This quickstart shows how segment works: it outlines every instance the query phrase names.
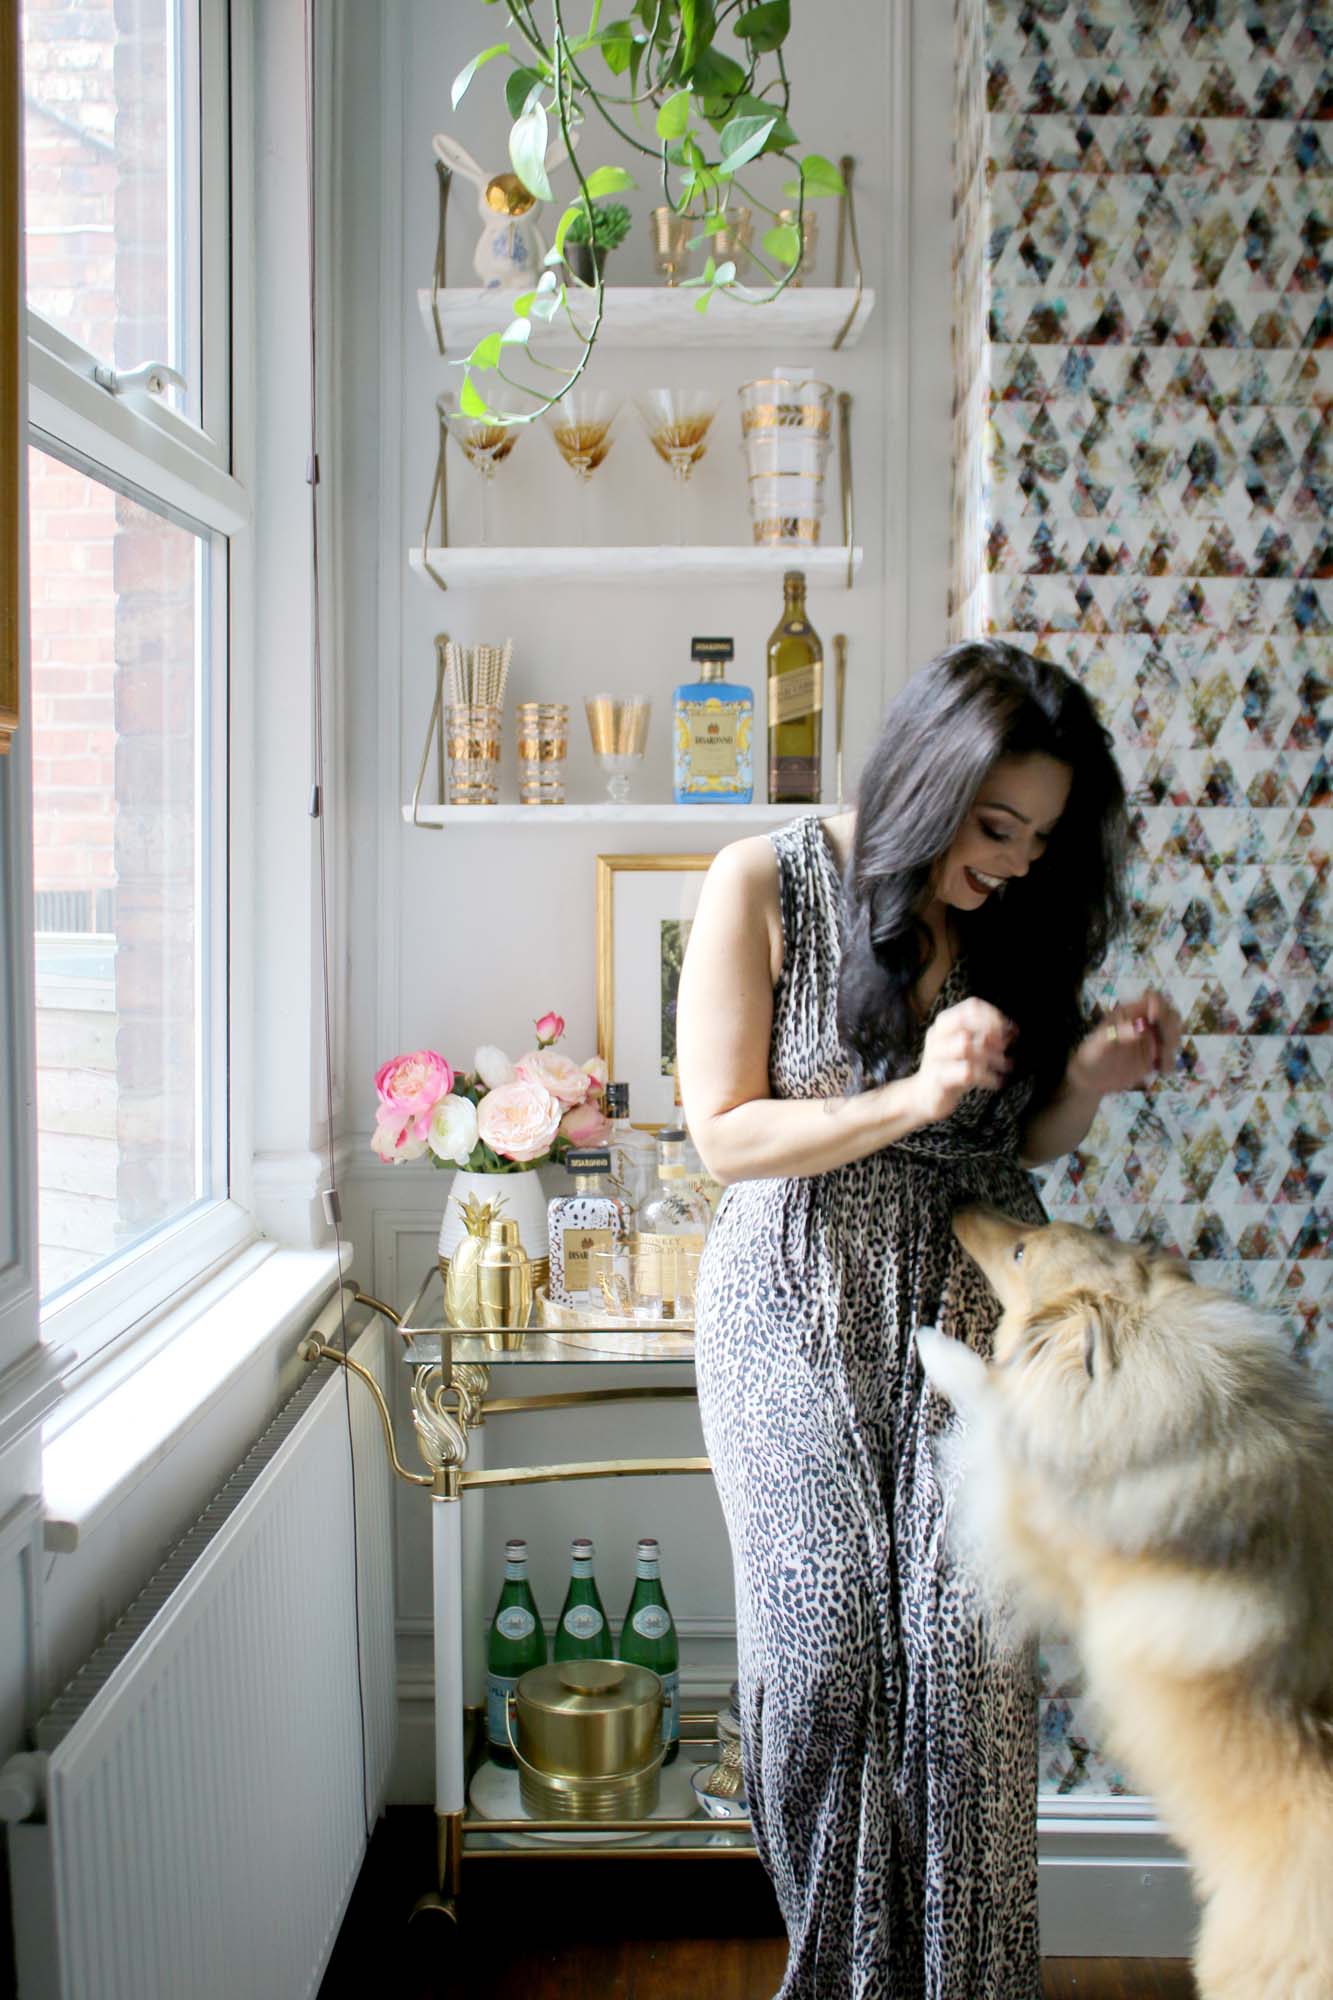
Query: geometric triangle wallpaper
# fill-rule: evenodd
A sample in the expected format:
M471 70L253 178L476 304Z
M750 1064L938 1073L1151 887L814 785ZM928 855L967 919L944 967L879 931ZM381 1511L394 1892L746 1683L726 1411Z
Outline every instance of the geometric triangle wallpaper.
M1274 1311L1296 1350L1333 1386L1333 1274L1329 1180L1333 1110L1333 778L1333 11L1283 0L960 0L955 12L954 496L952 637L999 636L1065 666L1087 686L1115 738L1134 823L1132 935L1104 976L1105 995L1151 983L1167 991L1186 1023L1180 1071L1141 1094L1112 1098L1078 1154L1046 1171L1041 1191L1051 1213L1171 1247L1191 1260L1199 1276ZM1085 1726L1069 1656L1048 1648L1042 1783L1054 1792L1123 1790Z

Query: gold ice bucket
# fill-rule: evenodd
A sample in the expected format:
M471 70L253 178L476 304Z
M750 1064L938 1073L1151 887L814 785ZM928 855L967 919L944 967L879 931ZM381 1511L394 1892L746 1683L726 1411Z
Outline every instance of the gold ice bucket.
M662 1684L651 1670L613 1660L573 1660L533 1669L520 1678L508 1708L508 1732L518 1765L523 1807L533 1818L605 1820L648 1816L657 1805L664 1748L661 1736Z

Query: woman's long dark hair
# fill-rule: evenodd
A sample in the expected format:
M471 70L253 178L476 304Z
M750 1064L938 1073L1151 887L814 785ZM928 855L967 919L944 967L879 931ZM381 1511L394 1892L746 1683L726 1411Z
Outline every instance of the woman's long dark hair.
M1107 734L1082 688L1061 669L998 641L973 641L949 648L916 674L891 705L860 782L854 840L847 875L848 920L839 986L839 1029L864 1085L900 1076L913 1066L921 1026L911 997L933 949L923 916L935 867L957 838L991 769L1002 758L1042 753L1068 766L1073 774L1068 802L1046 850L1025 878L1015 879L974 913L955 913L974 992L1002 1010L1021 1030L1013 1053L1019 1070L1035 1078L1037 1103L1056 1089L1073 1046L1085 1028L1080 992L1125 921L1124 865L1127 836L1124 789Z

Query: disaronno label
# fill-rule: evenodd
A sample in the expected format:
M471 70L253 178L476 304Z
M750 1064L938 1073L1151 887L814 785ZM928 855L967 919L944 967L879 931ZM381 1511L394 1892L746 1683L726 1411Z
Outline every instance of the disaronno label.
M738 771L738 733L739 711L714 700L681 704L688 740L688 765L691 776L696 779L735 779Z
M822 662L814 662L804 667L770 677L768 685L768 712L770 728L818 712L822 709Z
M564 1289L570 1293L586 1292L590 1283L590 1256L595 1249L611 1247L613 1236L611 1229L597 1229L566 1227L563 1232Z

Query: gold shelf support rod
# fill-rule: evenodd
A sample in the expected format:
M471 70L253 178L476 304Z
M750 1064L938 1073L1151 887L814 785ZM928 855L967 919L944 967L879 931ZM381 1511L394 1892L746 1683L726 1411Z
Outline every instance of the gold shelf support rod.
M514 1468L463 1470L459 1478L463 1490L526 1485L588 1479L680 1474L706 1474L712 1471L708 1457L632 1460L611 1460Z
M851 430L852 398L850 392L843 390L838 393L838 429L840 492L843 518L843 529L847 561L845 587L851 591L854 575L855 507Z
M437 235L432 280L432 315L438 351L442 357L447 354L439 308L439 294L446 284L446 237L448 201L453 171L443 161L436 159L435 166L438 188L438 212Z
M463 1823L463 1833L526 1833L541 1834L565 1832L576 1834L595 1832L618 1833L670 1833L687 1832L698 1834L710 1826L732 1832L751 1832L751 1823L748 1817L705 1822L699 1818L670 1818L599 1820L484 1819L467 1817Z
M333 1361L361 1380L372 1394L381 1419L386 1448L394 1472L399 1478L414 1486L432 1488L436 1486L436 1476L431 1473L415 1473L404 1467L398 1459L390 1414L382 1390L372 1374L359 1363L352 1360L338 1349L311 1336L301 1342L297 1350L298 1358L310 1364L323 1359Z
M845 190L839 206L835 267L835 287L842 288L844 280L846 240L849 236L855 267L855 296L848 315L833 342L833 351L839 351L855 323L861 306L863 293L863 273L855 215L853 185L855 156L843 155L839 162Z
M447 633L436 634L435 643L436 664L434 695L425 739L412 794L412 825L423 830L443 831L442 827L421 822L419 815L421 793L433 747L435 751L438 802L442 807L446 802L445 761L445 688ZM402 1321L395 1315L395 1323L401 1327Z
M629 1387L543 1393L530 1396L499 1397L486 1400L482 1406L482 1416L568 1408L584 1405L606 1404L639 1401L696 1399L698 1391L692 1386L637 1386Z
M447 581L428 561L431 530L438 502L440 522L440 546L448 548L447 487L448 412L443 395L436 397L436 409L438 438L436 463L423 532L421 553L423 568L441 591L448 591Z

